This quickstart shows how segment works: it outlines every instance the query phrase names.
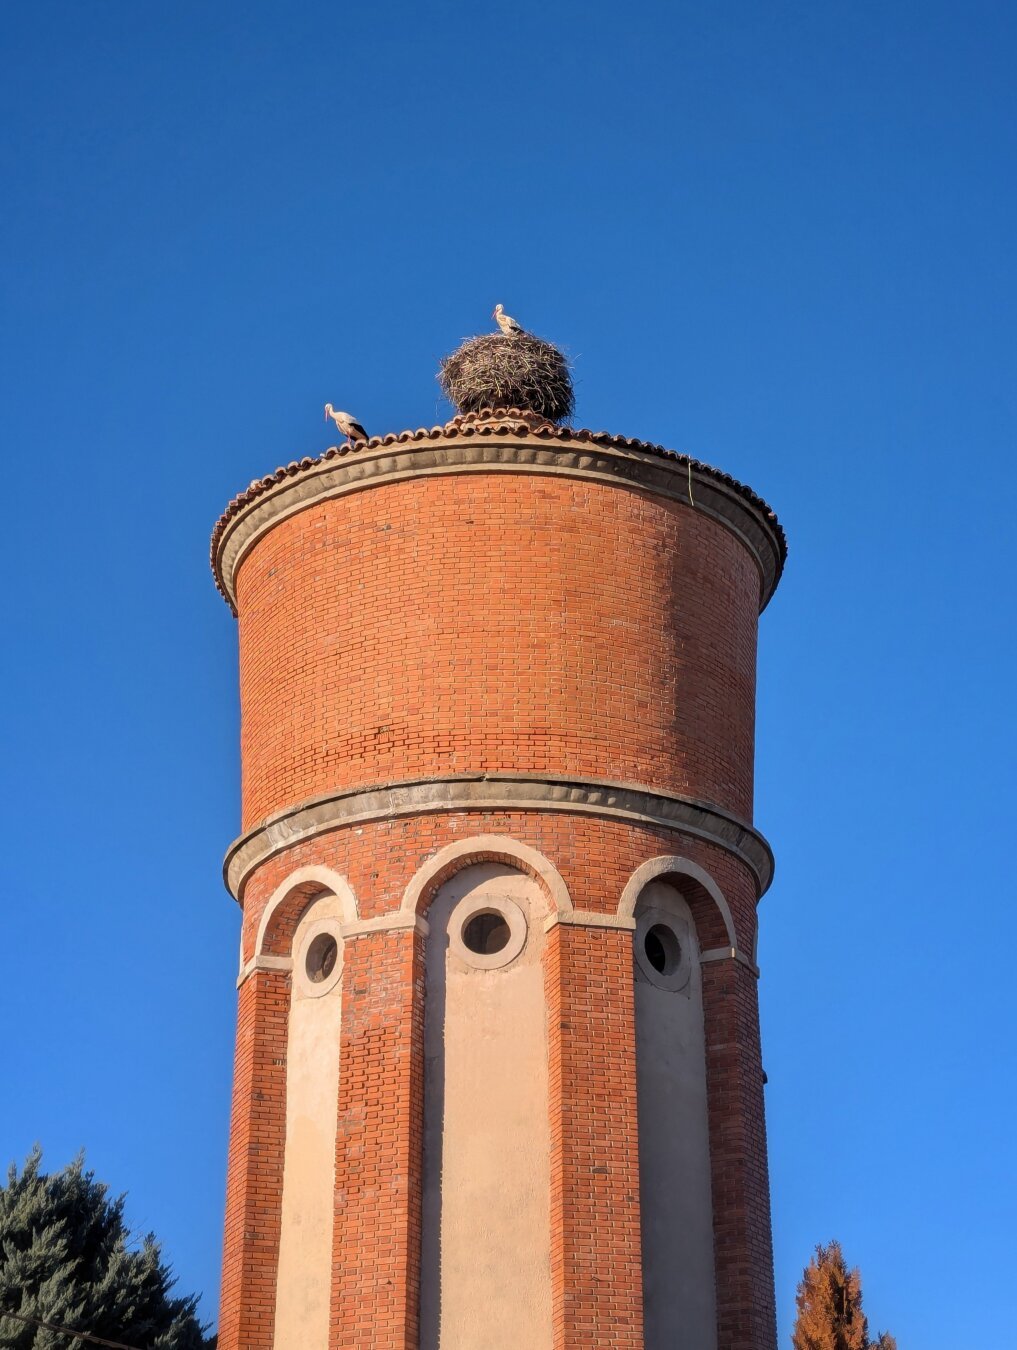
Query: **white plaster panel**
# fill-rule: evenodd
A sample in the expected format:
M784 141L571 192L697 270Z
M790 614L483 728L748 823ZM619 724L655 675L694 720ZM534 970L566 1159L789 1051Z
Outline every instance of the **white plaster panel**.
M439 889L428 911L425 1110L424 1217L420 1344L423 1350L550 1350L552 1339L550 1248L550 1157L547 1030L542 959L546 902L536 881L498 862L466 867ZM527 923L520 953L499 968L481 968L457 955L448 933L460 931L464 916L486 906L504 913L519 910Z
M635 965L635 994L640 1181L643 1265L645 1350L717 1350L714 1248L701 965L694 923L687 903L672 886L656 880L645 885L635 906L637 943L643 940L648 923L669 922L684 951L680 976L673 981L648 979L638 958Z
M342 995L342 924L349 908L345 897L330 895L319 898L304 915L293 938L294 965L304 960L311 939L327 931L336 938L339 948L335 977L325 981L325 992L321 994L300 970L294 970L288 1025L286 1088L286 1129L274 1350L328 1350L331 1289L335 1171Z

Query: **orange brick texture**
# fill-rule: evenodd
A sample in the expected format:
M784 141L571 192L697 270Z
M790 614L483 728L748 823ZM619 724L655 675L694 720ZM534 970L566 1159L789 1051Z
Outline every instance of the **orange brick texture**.
M416 1350L418 1331L422 1174L423 1092L423 938L409 930L366 934L345 944L342 1081L336 1153L334 1273L330 1347L397 1347L401 1350Z
M625 488L561 477L473 472L395 482L322 502L281 521L258 540L239 569L244 828L319 793L469 771L512 771L619 780L712 802L747 819L751 817L758 573L748 551L729 530L687 506ZM632 936L626 929L558 925L549 930L546 954L552 1141L552 1278L555 1350L643 1346ZM360 934L345 944L330 1347L410 1350L418 1336L424 1001L422 938L405 928ZM680 854L708 870L730 904L740 950L753 951L757 886L751 870L718 845L669 829L565 811L475 809L372 820L292 844L259 865L243 891L243 955L250 960L264 905L295 869L316 863L346 877L364 920L394 914L414 874L440 847L477 835L503 835L539 850L562 875L576 909L612 915L635 868L660 854ZM719 1345L724 1350L772 1350L776 1343L756 983L744 965L725 959L703 966ZM287 974L260 970L241 985L228 1189L220 1350L268 1350L273 1340L272 1286L278 1249L284 1122ZM689 894L703 949L729 946L717 909L706 895ZM274 923L268 948L284 954L300 897ZM441 878L419 900L423 913Z
M332 790L472 770L511 770L623 780L695 796L751 818L758 574L748 551L721 525L683 505L600 484L525 475L468 474L406 481L324 502L278 523L241 564L237 581L241 664L243 828L277 810Z
M268 1346L272 1344L281 1208L285 1130L285 1063L290 992L288 979L278 972L260 971L240 988L226 1205L223 1275L219 1335L223 1346Z
M606 1345L634 1350L642 1346L642 1290L640 1252L639 1176L636 1116L636 1078L631 935L627 930L557 926L551 932L545 964L549 1013L552 1170L552 1280L555 1344L560 1347Z

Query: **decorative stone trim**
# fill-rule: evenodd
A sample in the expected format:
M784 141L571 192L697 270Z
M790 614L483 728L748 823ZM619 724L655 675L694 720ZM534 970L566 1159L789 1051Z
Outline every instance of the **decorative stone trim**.
M469 895L459 902L450 918L448 937L449 950L467 967L477 970L490 971L504 968L517 959L523 951L527 940L527 919L519 905L506 896L491 896L482 890L479 895ZM509 933L508 941L499 951L486 954L470 949L465 937L466 928L470 920L481 914L496 914L503 919Z
M786 550L781 529L765 504L726 475L690 459L655 447L633 448L637 443L586 432L541 437L521 423L516 433L480 427L466 435L446 427L436 437L388 444L346 455L303 461L273 482L241 497L221 520L213 537L212 564L217 584L236 614L235 582L239 565L258 539L283 520L323 500L412 478L473 472L502 472L556 475L597 481L677 500L719 522L739 538L752 555L760 573L760 610L765 608L779 580Z
M372 933L396 931L413 931L426 937L430 928L423 916L395 911L368 919L358 919L338 925L337 931L344 942ZM293 958L259 953L246 962L241 968L237 983L238 988L253 974L260 969L278 972L290 972L293 968Z
M315 999L327 996L337 987L342 977L344 965L343 956L343 941L341 925L333 915L312 921L298 929L298 944L292 959L292 987L300 997ZM316 981L311 978L306 964L311 945L319 937L331 938L335 942L338 952L333 969L330 974Z
M429 931L426 919L418 914L409 915L399 911L367 920L359 920L340 928L344 941L368 933L375 932L412 929L426 937ZM634 931L637 927L635 918L589 911L578 910L571 913L552 913L543 922L544 931L549 931L558 924ZM261 954L251 958L243 967L237 980L238 989L257 970L268 970L280 973L290 972L293 966L292 958ZM736 947L708 949L700 955L700 964L732 959L745 966L757 979L760 975L759 967Z
M669 910L650 906L641 910L636 923L636 936L634 944L635 961L640 975L647 982L657 988L670 993L687 992L692 970L691 955L694 941L688 922L684 916L673 913ZM673 969L658 969L651 963L645 945L648 933L654 928L667 930L679 953L678 960Z
M262 955L266 936L270 923L277 910L288 902L295 892L312 887L319 888L321 895L333 895L340 901L344 922L350 923L358 917L358 907L355 895L346 878L324 866L310 865L296 869L276 888L265 907L260 919L254 945L255 957Z
M422 915L406 913L400 910L344 925L342 931L344 940L379 932L402 931L413 931L426 938L429 932L429 925Z
M636 927L636 920L613 913L604 913L577 909L570 914L551 914L544 922L544 930L549 931L558 924L572 926L601 928L634 931Z
M728 902L714 879L707 871L691 860L677 855L663 855L649 860L638 867L625 886L618 907L619 914L632 916L644 888L657 878L673 874L689 876L700 884L712 898L721 915L731 947L737 946L736 930Z
M283 957L267 954L257 954L242 966L236 983L238 988L257 971L272 971L276 973L287 973L292 970L293 962L291 957Z
M459 870L479 861L498 861L521 864L523 870L537 880L555 913L566 916L573 912L573 904L564 880L550 861L536 849L509 836L484 834L456 840L440 848L423 862L409 882L401 899L401 912L406 916L417 915L422 903L429 904L435 890Z
M262 862L296 843L333 830L384 818L439 812L474 810L537 810L574 812L676 830L712 842L738 858L755 874L761 896L772 881L773 855L765 839L748 823L714 805L683 796L657 792L642 786L588 779L552 779L538 775L493 773L454 775L438 779L413 780L315 797L270 817L234 842L224 860L224 877L228 890L239 900L249 876Z
M747 956L736 947L729 948L716 948L708 950L700 954L700 964L724 960L735 960L746 968L758 979L760 975L759 967Z

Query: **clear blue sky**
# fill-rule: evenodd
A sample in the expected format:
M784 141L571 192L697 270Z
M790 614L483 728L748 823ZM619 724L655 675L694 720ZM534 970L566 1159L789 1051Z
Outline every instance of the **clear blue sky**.
M84 1145L97 1172L128 1195L131 1221L159 1232L182 1280L216 1316L239 916L218 880L221 854L238 829L237 635L207 571L208 532L227 500L257 475L330 443L320 406L328 398L378 431L430 424L442 415L433 376L440 355L488 322L494 300L574 355L580 424L656 439L738 475L773 503L790 534L789 570L761 626L757 820L777 851L777 880L762 904L761 985L781 1346L787 1345L795 1283L814 1243L836 1235L862 1271L869 1315L907 1350L1014 1346L1012 1301L997 1270L1014 1241L1014 572L1017 172L1017 10L1005 3L533 3L34 3L0 14L3 554L4 974L0 989L3 1157L21 1157L37 1138L56 1167Z

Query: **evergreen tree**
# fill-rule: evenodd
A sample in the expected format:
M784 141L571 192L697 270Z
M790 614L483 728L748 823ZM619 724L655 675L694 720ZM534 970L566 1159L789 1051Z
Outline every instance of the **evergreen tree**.
M12 1163L5 1188L0 1185L0 1346L5 1350L90 1350L91 1343L37 1327L4 1315L11 1312L148 1350L201 1350L210 1344L196 1316L196 1297L171 1297L173 1278L152 1235L135 1244L123 1218L124 1197L110 1199L107 1187L86 1170L81 1156L62 1171L48 1175L40 1173L41 1151L35 1148L20 1174Z
M794 1350L868 1350L868 1324L862 1308L862 1281L857 1270L848 1270L839 1242L832 1242L828 1247L816 1246L816 1253L806 1268L798 1289L798 1316L791 1339Z
M819 1245L798 1287L797 1300L798 1315L792 1337L793 1350L896 1350L892 1338L882 1338L874 1345L870 1344L866 1317L862 1310L861 1280L858 1269L848 1271L839 1243L831 1242L827 1248Z

